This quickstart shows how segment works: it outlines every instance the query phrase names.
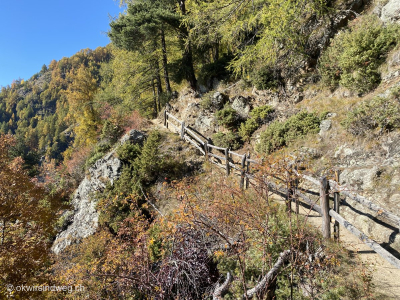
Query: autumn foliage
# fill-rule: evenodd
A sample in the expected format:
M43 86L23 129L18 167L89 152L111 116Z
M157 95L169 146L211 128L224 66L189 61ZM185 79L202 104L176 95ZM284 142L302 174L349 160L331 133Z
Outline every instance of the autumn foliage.
M0 268L1 272L0 279L0 295L4 296L8 294L6 290L6 285L43 284L46 280L42 273L45 264L49 262L48 258L51 241L54 230L52 225L55 217L55 207L58 203L46 193L45 189L34 184L23 168L23 160L19 157L12 159L8 153L15 143L14 137L9 135L0 135ZM12 296L17 299L22 295L16 292Z

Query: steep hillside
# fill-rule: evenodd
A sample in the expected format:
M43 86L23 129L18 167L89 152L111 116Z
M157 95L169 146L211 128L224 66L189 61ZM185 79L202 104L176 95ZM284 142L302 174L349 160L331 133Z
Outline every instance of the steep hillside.
M141 1L125 1L126 11L110 23L111 45L93 50L83 50L71 57L52 62L29 80L18 80L0 91L0 248L0 296L22 299L249 299L361 299L390 298L397 290L380 291L370 266L337 243L322 237L308 206L297 215L271 193L271 184L283 179L286 196L295 195L289 165L296 165L303 174L333 178L334 171L340 171L340 182L346 191L357 192L394 214L400 215L400 27L398 23L398 0L376 3L361 1L226 1ZM250 190L243 190L234 176L228 176L202 158L199 151L162 125L165 109L211 144L241 153L251 153L251 158L261 162L254 167ZM348 199L342 199L341 215L400 259L399 224L388 223L380 211L372 212ZM80 285L86 288L73 293L48 291L42 294L8 290L9 284L21 284L64 286ZM298 188L313 201L319 200L319 190L301 180Z

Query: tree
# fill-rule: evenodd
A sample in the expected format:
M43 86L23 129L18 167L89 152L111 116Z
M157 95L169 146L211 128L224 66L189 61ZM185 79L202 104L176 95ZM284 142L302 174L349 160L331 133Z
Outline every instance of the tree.
M164 79L167 93L171 93L171 89L169 79L166 38L165 38L166 32L173 32L181 41L183 49L182 64L184 75L189 82L192 88L196 90L196 78L194 72L192 51L191 46L188 40L188 30L185 25L181 24L183 14L187 14L184 1L179 1L180 12L176 10L176 5L175 1L169 0L154 0L150 1L128 2L127 14L121 16L110 24L111 30L109 33L111 40L119 47L129 50L138 50L138 47L148 52L148 49L144 49L145 42L152 41L152 51L161 50L160 54L164 72ZM156 74L154 79L157 80L157 84L158 92L160 86L158 60L154 62L153 69Z
M190 31L191 38L198 46L215 43L221 43L223 48L234 53L236 58L231 62L231 69L238 75L244 75L253 72L255 67L272 66L277 62L278 58L283 58L286 64L295 62L306 55L307 40L311 32L310 22L325 13L328 1L302 0L273 0L268 2L260 0L237 0L207 1L187 0L188 9L190 13L185 17L185 22L192 25Z
M0 267L1 271L0 280L0 294L3 298L9 293L6 289L7 284L19 285L34 284L40 284L45 282L45 278L40 275L40 271L48 261L49 250L51 243L51 237L54 233L53 221L55 217L55 200L47 196L45 189L34 184L29 176L23 169L23 160L19 157L12 159L9 152L11 147L15 145L15 139L9 135L0 135ZM19 298L19 294L15 291L14 297Z
M74 118L77 123L74 129L75 135L74 146L86 146L96 143L97 131L99 124L99 119L98 114L95 108L94 100L98 87L97 82L90 72L90 69L82 64L77 71L70 70L68 77L71 83L67 92L67 98L70 105L69 110L70 115Z

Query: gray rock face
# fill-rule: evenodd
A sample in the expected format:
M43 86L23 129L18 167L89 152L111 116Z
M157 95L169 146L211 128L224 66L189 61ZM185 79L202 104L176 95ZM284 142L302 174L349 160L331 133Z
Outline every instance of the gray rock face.
M248 104L249 100L241 96L240 96L233 98L232 108L243 118L244 118L248 117L250 110L250 105Z
M66 229L58 234L54 242L51 250L56 254L60 253L68 246L79 241L84 238L94 234L98 226L98 219L99 215L96 209L97 200L95 196L95 192L100 192L104 190L107 183L112 183L119 178L122 165L121 161L115 156L115 149L99 160L89 169L89 173L80 184L75 192L72 200L73 212L69 211L65 214L70 224L69 224ZM144 134L136 130L132 130L121 138L120 143L125 143L129 141L136 143L142 143L145 138Z
M330 120L323 120L322 122L321 120L320 127L320 135L324 133L325 132L329 131L332 125L332 121Z
M136 144L137 143L141 144L142 143L143 143L146 137L145 136L142 132L138 131L133 129L134 130L131 130L120 139L120 143L123 144L129 141Z
M380 17L383 22L399 22L400 20L400 0L389 0L387 4L383 6L380 12Z
M372 168L365 168L352 170L350 169L345 169L340 177L340 183L343 184L354 187L357 186L359 190L366 191L370 191L374 189L374 184L376 179L379 175L379 170L377 166L373 166Z

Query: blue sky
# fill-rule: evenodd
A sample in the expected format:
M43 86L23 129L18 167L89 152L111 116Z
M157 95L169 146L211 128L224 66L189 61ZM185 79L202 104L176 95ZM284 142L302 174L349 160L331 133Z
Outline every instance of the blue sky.
M82 49L89 48L94 49L108 44L109 40L106 33L109 29L109 16L116 17L122 10L114 0L0 0L0 86L10 85L15 78L28 79L34 74L40 71L43 64L48 65L52 59L59 60L63 57L69 57Z

